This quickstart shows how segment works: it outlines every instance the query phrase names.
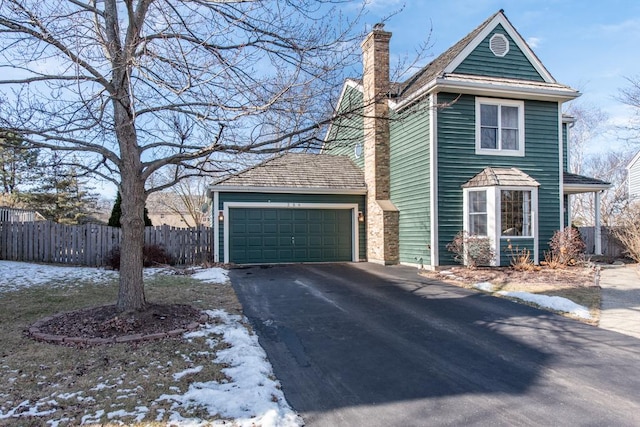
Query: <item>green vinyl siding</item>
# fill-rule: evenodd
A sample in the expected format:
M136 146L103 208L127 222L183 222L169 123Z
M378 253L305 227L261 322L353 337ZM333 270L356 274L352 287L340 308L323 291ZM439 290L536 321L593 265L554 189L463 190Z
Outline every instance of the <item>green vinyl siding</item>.
M354 204L358 204L358 210L366 214L365 207L365 195L342 195L320 194L298 194L276 193L219 193L219 199L218 208L212 212L217 216L218 212L224 209L224 202L231 202L280 203L311 203L326 204L331 203ZM359 247L358 249L359 259L366 259L366 244L365 223L358 223L358 231ZM224 260L224 223L219 223L219 259Z
M324 145L323 152L328 154L339 155L345 155L351 158L358 167L364 168L364 156L363 152L358 158L355 154L355 147L359 143L363 150L364 138L364 130L362 110L363 99L363 95L360 90L348 86L346 89L338 107L338 114L336 119L332 123Z
M524 255L525 251L529 251L531 261L534 262L534 240L531 238L519 238L515 239L505 238L500 238L500 266L509 266L514 258L519 256Z
M400 262L416 264L430 264L430 196L429 117L428 101L424 101L400 116L393 114L390 126L391 141L390 152L390 184L391 200L400 211L399 228L399 240Z
M445 265L455 263L451 254L445 247L463 227L463 218L462 185L486 167L516 167L536 180L540 185L538 192L538 208L537 217L539 232L539 255L541 259L553 232L560 227L560 207L558 119L558 103L535 101L525 101L525 157L482 155L475 155L475 100L473 95L461 95L454 94L440 93L438 97L439 104L453 103L449 106L438 110L437 142L438 182L438 222L439 226L438 245L440 264Z
M513 40L507 33L501 25L498 25L463 61L454 71L455 73L519 79L537 81L545 81L535 68ZM491 37L497 33L503 34L509 40L509 52L503 57L495 56L491 50L489 45Z

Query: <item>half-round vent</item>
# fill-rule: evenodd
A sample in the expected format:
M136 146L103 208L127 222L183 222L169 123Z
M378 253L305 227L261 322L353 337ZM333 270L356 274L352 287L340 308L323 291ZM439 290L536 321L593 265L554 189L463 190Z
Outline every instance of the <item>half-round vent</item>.
M504 57L508 53L509 49L509 42L507 38L502 34L494 34L490 40L490 48L494 55L500 57Z

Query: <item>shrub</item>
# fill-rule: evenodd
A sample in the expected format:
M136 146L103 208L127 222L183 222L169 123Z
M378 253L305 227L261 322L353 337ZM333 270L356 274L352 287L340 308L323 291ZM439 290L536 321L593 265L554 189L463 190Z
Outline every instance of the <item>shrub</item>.
M160 265L171 265L174 263L171 257L162 246L155 244L151 245L145 245L143 248L143 266L148 267ZM115 270L119 270L121 253L119 247L116 247L110 251L106 261L108 266Z
M615 220L616 226L611 229L613 235L621 244L625 250L625 254L636 262L640 262L640 201L628 206L618 214Z
M509 239L507 249L509 250L510 264L513 269L517 271L532 271L537 269L534 262L531 258L531 251L527 248L520 249L518 246L513 247Z
M574 227L565 227L564 229L556 231L550 241L549 244L551 250L550 259L554 259L563 266L575 265L584 251L586 246L578 230Z
M495 254L491 246L491 240L487 237L474 235L470 235L463 231L459 231L453 239L447 246L448 251L452 252L456 261L472 269L476 268L481 265L490 265L495 258Z

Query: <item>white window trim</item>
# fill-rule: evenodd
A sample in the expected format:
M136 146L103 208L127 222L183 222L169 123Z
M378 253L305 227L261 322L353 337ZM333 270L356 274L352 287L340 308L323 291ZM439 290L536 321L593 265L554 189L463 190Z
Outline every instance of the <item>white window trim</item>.
M539 265L539 258L538 254L539 250L538 215L538 187L510 186L493 186L489 187L475 187L463 189L463 230L468 233L470 229L469 218L469 191L486 191L487 195L487 233L493 249L495 253L495 257L492 265L497 266L501 265L501 241L509 239L517 243L519 241L525 241L533 239L533 249L534 263ZM502 227L501 222L501 190L529 191L531 195L531 224L532 236L501 236Z
M512 239L516 240L521 239L531 239L535 237L534 220L535 213L537 210L537 187L497 187L497 201L499 208L496 212L498 225L497 231L500 238L505 239ZM530 192L530 219L531 223L530 225L531 235L512 236L510 235L502 235L502 221L501 192L504 191L513 191Z
M504 186L502 187L495 187L495 201L496 205L495 216L495 221L496 225L495 232L495 238L497 242L508 239L517 244L518 241L525 241L533 239L533 256L535 265L539 264L539 247L538 224L537 216L538 210L538 187ZM532 236L501 236L502 227L501 220L501 190L530 191L531 197L531 226ZM496 259L497 265L500 265L500 242L496 247Z
M496 187L473 187L471 188L463 188L463 231L470 234L469 213L469 191L485 191L487 204L486 208L487 220L487 235L482 237L486 237L491 241L491 246L497 254L491 264L493 266L499 265L499 256L498 252L500 240L498 236L499 232L496 227L498 223L496 219Z
M490 155L524 157L525 153L525 133L524 128L525 126L524 101L518 100L512 100L493 98L476 97L475 120L475 128L476 132L475 139L475 153L478 155ZM501 148L495 149L481 148L481 105L490 105L518 107L518 134L519 150L506 150ZM499 143L501 147L501 132L498 132Z

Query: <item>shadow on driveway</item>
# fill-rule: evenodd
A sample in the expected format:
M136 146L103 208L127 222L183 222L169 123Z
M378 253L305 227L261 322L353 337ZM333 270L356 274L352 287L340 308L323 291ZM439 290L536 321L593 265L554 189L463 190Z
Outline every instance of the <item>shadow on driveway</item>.
M555 424L566 417L576 424L589 424L594 418L609 422L640 422L639 405L635 395L639 382L631 379L631 368L639 368L637 342L618 342L618 350L606 346L621 363L613 369L604 365L602 357L596 358L592 346L601 341L597 329L546 312L419 277L414 269L405 267L385 267L372 264L322 264L242 268L232 270L230 276L247 316L256 330L290 403L304 418L308 425L351 425L532 424ZM622 402L609 401L610 396L620 394ZM606 404L592 405L593 400L606 400Z

